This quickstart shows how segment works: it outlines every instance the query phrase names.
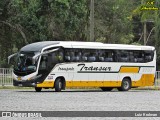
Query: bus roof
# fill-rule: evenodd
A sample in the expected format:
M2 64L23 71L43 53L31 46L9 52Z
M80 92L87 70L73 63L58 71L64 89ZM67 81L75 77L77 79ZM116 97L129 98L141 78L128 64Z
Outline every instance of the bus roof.
M29 44L21 48L21 51L40 51L44 48L51 45L55 45L61 43L57 41L43 41L41 42L37 42Z
M155 50L155 48L151 46L141 46L135 45L119 44L106 44L98 42L86 42L70 41L41 41L43 42L38 42L30 44L27 45L21 48L21 51L41 51L42 49L48 47L46 48L57 46L61 46L65 48L87 48L92 49L90 48L95 49L121 49L128 50L126 49L131 50Z

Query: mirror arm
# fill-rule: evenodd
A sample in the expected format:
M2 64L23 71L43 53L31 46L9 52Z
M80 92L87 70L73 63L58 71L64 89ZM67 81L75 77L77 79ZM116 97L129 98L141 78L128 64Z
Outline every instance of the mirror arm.
M38 55L33 56L32 61L33 64L35 64L35 60L36 58L45 54L50 54L48 53L54 52L59 50L59 48L58 48L51 50L37 54Z
M19 53L15 53L11 55L8 57L8 65L10 63L10 59Z

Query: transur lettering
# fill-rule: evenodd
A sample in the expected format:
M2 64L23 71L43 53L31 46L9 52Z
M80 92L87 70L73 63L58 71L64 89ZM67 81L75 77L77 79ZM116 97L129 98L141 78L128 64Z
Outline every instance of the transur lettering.
M80 70L81 71L111 71L111 67L102 67L104 66L97 67L91 66L87 66L84 64L79 64L77 65L81 67Z

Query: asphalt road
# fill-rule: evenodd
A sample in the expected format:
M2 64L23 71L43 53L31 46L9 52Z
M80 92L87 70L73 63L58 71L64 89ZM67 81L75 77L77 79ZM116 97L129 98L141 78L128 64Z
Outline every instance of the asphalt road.
M54 90L42 90L42 92L35 92L34 89L13 89L15 90L8 89L2 90L1 88L0 93L0 111L160 111L160 91L152 90L131 90L127 92L112 91L110 92L104 92L100 90L84 90L70 89L60 92L54 92Z

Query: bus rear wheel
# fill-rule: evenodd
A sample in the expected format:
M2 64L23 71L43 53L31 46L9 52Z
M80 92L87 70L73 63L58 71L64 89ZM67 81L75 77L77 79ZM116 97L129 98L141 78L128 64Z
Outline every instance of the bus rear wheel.
M62 86L63 84L61 79L60 78L57 78L56 82L55 80L55 90L56 92L60 92L62 90Z
M120 88L117 89L120 91L129 91L127 90L131 89L131 80L127 78L124 78L123 80Z
M35 87L35 91L37 92L41 92L42 88L40 87Z
M101 87L102 91L110 91L114 88L111 87Z

